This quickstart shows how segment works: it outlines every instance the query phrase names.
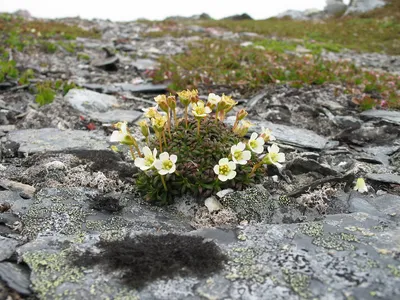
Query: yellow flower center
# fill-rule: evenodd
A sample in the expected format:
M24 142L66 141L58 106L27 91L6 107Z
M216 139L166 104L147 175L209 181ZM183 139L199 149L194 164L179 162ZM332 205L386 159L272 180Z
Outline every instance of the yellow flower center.
M233 155L234 155L235 159L237 160L241 160L243 156L243 152L239 150L236 150Z
M219 166L219 173L222 175L227 176L231 170L230 169L228 165L227 164Z
M250 140L249 144L252 149L255 149L256 148L258 144L256 140Z
M154 157L151 155L147 155L149 156L145 156L144 161L145 161L145 165L148 166L152 165L154 161Z
M171 160L166 160L162 162L163 166L163 170L164 169L168 170L172 168L173 164Z
M275 153L273 152L269 154L270 156L271 161L273 162L277 162L278 160L278 153Z

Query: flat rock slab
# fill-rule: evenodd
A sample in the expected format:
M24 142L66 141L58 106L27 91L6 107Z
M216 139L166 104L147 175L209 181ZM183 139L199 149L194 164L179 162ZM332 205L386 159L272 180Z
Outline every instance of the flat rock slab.
M98 268L79 268L71 265L67 253L75 246L81 249L94 250L93 246L99 239L98 235L88 234L69 236L59 234L41 236L19 248L19 254L31 269L32 287L40 299L102 299L108 298L153 300L170 299L275 299L279 300L318 299L371 299L370 294L377 294L382 299L398 299L400 295L399 263L395 256L396 250L400 245L400 230L394 223L363 213L328 216L324 221L277 225L262 223L249 225L236 232L238 239L231 237L226 241L219 241L219 233L216 238L209 234L229 258L223 270L206 278L185 277L177 276L172 279L164 279L150 282L140 289L135 289L123 285L116 275ZM198 230L194 232L187 231L183 234L199 234Z
M81 85L88 89L108 94L111 93L123 92L140 93L163 93L167 91L167 85L163 84L139 84L119 83L110 85L92 84L87 84Z
M147 70L152 70L156 68L159 64L157 61L150 59L138 59L134 61L133 60L132 65L140 71Z
M130 110L126 110L114 109L116 110L112 110L105 112L94 112L90 114L91 118L103 123L112 123L122 121L126 121L130 123L132 123L138 120L143 114L144 113L136 111Z
M71 89L63 98L72 105L76 109L83 113L99 112L103 112L107 111L113 107L113 106L118 104L117 99L113 96L103 94L83 89Z
M400 176L395 174L376 174L370 173L366 175L366 178L371 180L376 181L393 184L399 184L400 186Z
M373 110L368 110L361 113L360 116L365 118L366 119L381 119L394 124L400 125L400 113L399 111L395 111L379 110L371 109Z
M96 132L91 131L69 130L64 131L54 128L44 128L40 129L30 129L14 131L8 134L8 140L19 144L18 152L26 154L31 154L39 152L50 151L79 150L77 149L96 150L104 150L109 148L107 141L107 137Z
M0 278L7 283L7 285L18 292L24 295L31 295L30 284L29 273L27 269L19 265L13 263L7 262L0 262Z
M0 237L0 262L7 259L11 257L15 251L18 245L18 242L15 240L1 236Z
M324 137L319 135L312 131L291 126L271 123L266 121L262 122L249 120L255 125L250 128L249 133L253 132L260 133L262 128L262 127L269 128L278 141L283 143L299 147L319 150L323 150L325 148L329 141L328 139ZM233 120L229 120L228 123L233 124Z

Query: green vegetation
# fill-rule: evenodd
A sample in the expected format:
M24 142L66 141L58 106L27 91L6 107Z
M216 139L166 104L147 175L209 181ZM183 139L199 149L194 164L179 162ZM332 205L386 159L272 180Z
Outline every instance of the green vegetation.
M307 50L311 53L315 55L321 54L324 49L328 51L335 52L339 52L342 50L342 46L331 43L327 43L309 42L297 42L293 40L284 40L268 39L263 40L254 41L254 45L264 47L265 50L281 53L288 52L286 51L294 52L300 46Z
M86 30L74 25L69 25L55 21L50 21L36 20L30 21L8 14L0 14L0 42L4 47L8 47L20 51L29 46L35 45L38 43L50 53L54 53L56 50L56 45L52 45L48 43L41 43L50 39L55 40L73 40L79 37L98 38L100 37L100 33L94 30ZM69 47L67 51L72 50Z
M15 61L10 61L4 60L6 61L1 60L0 63L0 83L4 81L8 78L10 78L14 79L18 78L19 73L17 68L15 67L16 65Z
M384 52L389 54L400 55L400 0L391 0L387 6L373 11L360 16L334 17L326 20L316 21L300 21L289 19L280 19L272 18L265 20L246 20L242 21L222 20L200 21L196 24L207 27L218 27L230 30L236 32L254 32L267 37L294 38L301 39L308 43L315 41L321 43L338 45L340 47L352 49L357 51L376 52Z
M276 44L273 50L265 50L252 47L244 47L229 41L229 48L225 41L215 40L205 40L189 46L189 50L185 53L170 57L160 57L160 67L154 74L154 80L159 82L167 79L171 81L170 88L175 91L186 88L195 88L201 86L206 88L218 85L227 85L241 90L246 94L252 94L265 85L271 83L288 83L295 87L300 87L304 85L320 85L326 83L340 83L346 87L348 92L354 94L354 102L360 104L362 109L381 104L382 98L388 107L395 108L400 108L400 100L396 93L400 86L400 82L395 75L370 71L365 71L348 62L324 61L320 56L311 54L300 56L292 55L276 51Z
M57 92L61 92L63 96L64 95L67 94L70 89L77 88L77 86L72 82L67 82L60 80L56 80L58 81L45 81L37 84L35 88L35 90L36 96L35 101L41 106L52 103L57 93Z

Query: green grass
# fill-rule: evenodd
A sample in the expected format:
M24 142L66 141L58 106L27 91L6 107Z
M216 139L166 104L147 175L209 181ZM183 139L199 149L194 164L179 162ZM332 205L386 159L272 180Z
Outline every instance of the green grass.
M349 62L337 62L324 60L318 55L295 56L276 50L276 44L272 49L264 50L252 47L243 47L236 43L217 40L205 40L191 45L186 53L181 54L170 57L160 57L161 67L153 74L155 82L160 82L166 79L171 81L170 88L175 91L190 88L202 87L211 88L217 85L224 85L229 86L233 89L240 89L245 95L253 94L267 83L288 83L295 87L300 87L306 85L321 85L327 83L339 83L345 86L348 93L354 94L354 100L364 109L381 103L380 99L384 99L390 108L400 108L400 100L396 92L400 87L400 80L394 75L386 73L380 73L364 71ZM285 48L280 44L278 49Z
M78 37L95 38L100 38L100 33L95 30L86 30L74 25L69 25L55 21L50 21L34 20L30 21L8 14L0 14L0 42L2 46L22 51L27 47L38 44L43 47L43 42L50 40L74 40ZM53 53L57 50L49 44L44 44L45 49L50 53ZM46 47L50 47L47 50Z
M258 40L253 43L257 46L262 46L268 51L272 51L280 53L284 53L288 51L293 52L296 50L297 46L301 46L309 50L312 54L316 55L321 53L324 49L333 52L340 52L342 46L331 43L304 42L304 41L300 42L296 42L292 40L284 40L268 39L263 40Z

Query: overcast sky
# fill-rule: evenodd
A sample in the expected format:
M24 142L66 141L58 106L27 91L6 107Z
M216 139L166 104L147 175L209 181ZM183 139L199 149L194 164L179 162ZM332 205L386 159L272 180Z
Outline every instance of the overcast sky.
M247 13L256 19L262 19L276 15L288 9L301 10L313 8L322 9L325 5L326 0L218 0L201 0L199 1L165 0L69 0L0 0L0 12L13 12L19 9L26 9L35 17L53 18L64 17L73 17L78 16L89 19L95 18L110 19L116 21L127 21L142 18L157 20L163 19L168 16L173 16L177 15L188 16L204 12L215 18L220 18L236 14Z

